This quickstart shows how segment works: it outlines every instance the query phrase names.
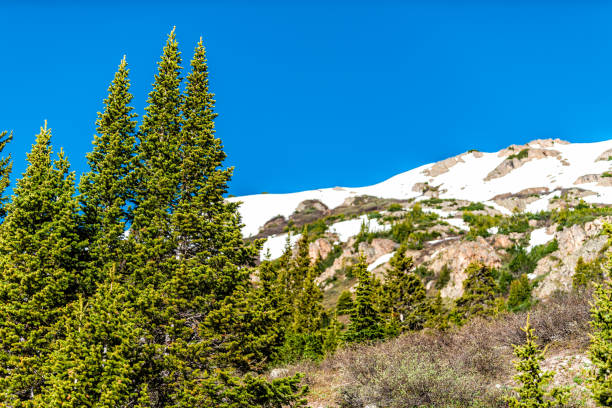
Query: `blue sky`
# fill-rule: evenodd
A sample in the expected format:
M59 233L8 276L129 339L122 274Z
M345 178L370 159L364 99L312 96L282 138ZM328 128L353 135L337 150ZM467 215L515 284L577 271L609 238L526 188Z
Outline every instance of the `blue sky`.
M125 53L130 67L135 109L142 114L166 35L175 26L186 67L200 35L207 46L212 89L217 95L217 135L223 140L228 157L227 164L237 167L229 193L239 195L263 192L288 192L321 187L370 185L409 169L475 148L488 152L536 138L558 137L575 142L601 141L612 136L612 6L602 1L418 1L313 1L125 2L0 2L2 29L0 64L0 129L14 130L15 179L25 168L25 156L45 118L54 132L53 146L64 148L77 175L86 169L85 153L90 150L97 115L119 61Z

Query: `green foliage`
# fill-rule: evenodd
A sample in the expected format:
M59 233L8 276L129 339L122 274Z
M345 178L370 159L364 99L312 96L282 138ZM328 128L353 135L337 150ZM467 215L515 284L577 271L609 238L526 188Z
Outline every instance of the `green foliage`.
M558 211L553 212L551 216L551 221L554 223L558 223L558 230L578 224L582 225L599 217L612 216L612 207L588 207L584 208L564 208Z
M383 306L383 311L387 316L387 324L395 328L401 332L409 330L418 330L423 328L431 313L429 302L426 296L425 288L421 280L415 273L411 272L413 265L413 261L411 257L406 257L405 253L407 249L407 244L402 244L390 261L391 268L387 271L381 299L381 303Z
M535 246L528 254L523 247L516 245L509 250L510 258L507 267L513 276L519 276L522 274L531 274L535 269L539 260L548 255L558 250L558 243L555 239L547 243Z
M365 257L361 256L358 263L355 266L355 273L359 280L356 290L355 305L351 312L351 320L347 330L343 336L343 340L347 342L360 342L381 339L384 335L382 316L376 306L374 279L367 269L367 265L365 261Z
M445 287L448 283L450 281L451 269L447 266L449 265L445 264L440 271L435 286L436 289L441 289Z
M83 293L90 293L93 287L93 279L82 272L79 255L85 246L78 236L77 203L75 199L74 173L70 173L68 161L61 150L56 161L52 160L51 133L46 124L37 136L31 152L27 156L28 166L22 178L17 182L12 201L8 204L6 217L0 231L0 322L0 401L14 407L19 395L27 395L26 399L38 398L44 383L44 373L53 345L53 340L64 333L60 323L64 308Z
M393 203L388 206L387 211L392 212L401 211L403 210L403 206L401 204L397 203Z
M125 245L124 234L127 226L131 221L131 215L128 204L133 201L135 158L135 147L136 115L130 105L132 97L129 91L130 85L127 64L124 56L109 88L109 95L104 101L105 106L102 113L98 113L97 130L93 143L94 150L86 156L91 170L83 175L79 187L79 197L82 214L82 228L89 242L88 256L89 268L97 273L103 272L108 273L111 264L120 265L125 264ZM103 281L104 276L98 278Z
M602 172L602 177L607 178L612 177L612 173L611 173L607 171L603 173Z
M347 291L343 291L340 295L337 303L336 310L338 315L349 314L354 306L351 292Z
M599 259L595 259L589 262L584 261L583 257L579 257L577 261L573 277L572 275L573 288L576 289L585 288L592 284L601 280L603 276L601 266Z
M529 151L529 149L522 149L519 153L510 155L506 158L506 160L510 160L515 159L521 160L528 157Z
M480 202L472 202L467 206L463 206L458 208L458 210L463 211L473 211L484 210L485 208L484 204Z
M8 198L3 195L10 184L10 176L12 169L12 164L13 164L11 155L9 155L0 159L0 219L4 218L6 214L6 208L5 208ZM7 146L7 144L11 142L13 137L12 132L2 131L0 134L0 153L4 152L4 151Z
M513 388L518 396L512 396L506 399L510 408L531 408L550 407L557 406L562 407L567 403L569 396L569 390L566 388L553 388L547 391L547 386L554 376L554 372L550 371L542 371L540 367L540 363L544 358L546 349L542 350L536 342L537 338L534 333L534 329L530 327L528 315L526 325L522 330L526 333L526 341L524 345L514 345L514 353L518 360L514 362L516 370L519 372L515 377L515 381L521 385Z
M455 308L453 312L453 319L458 323L462 323L472 316L481 316L479 315L489 316L495 313L496 286L489 268L480 263L474 262L467 267L465 272L467 276L463 283L463 293L461 297L456 300Z
M601 284L597 285L594 295L591 312L591 326L592 330L591 343L589 347L588 354L593 366L590 379L588 385L597 404L606 407L612 407L612 285L610 281L610 272L612 269L612 255L609 255L608 260L606 281Z
M509 294L507 304L509 309L513 311L523 310L527 309L530 305L531 301L531 293L532 289L531 284L529 280L525 274L521 274L521 276L510 283Z

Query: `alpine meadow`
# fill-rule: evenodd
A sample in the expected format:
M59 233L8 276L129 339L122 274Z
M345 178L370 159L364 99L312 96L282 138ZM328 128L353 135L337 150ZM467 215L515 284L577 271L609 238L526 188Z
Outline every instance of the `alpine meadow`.
M95 123L96 131L84 174L78 180L65 152L52 146L52 123L44 122L27 157L27 167L16 183L11 185L13 132L0 132L0 408L258 408L311 407L315 408L612 407L612 140L575 144L558 139L540 139L488 154L475 150L404 172L376 185L356 188L338 187L284 194L265 193L236 197L228 194L234 168L226 166L224 147L215 130L215 95L210 87L206 49L201 38L186 69L173 28L166 40L142 118L135 113L127 57L121 59Z

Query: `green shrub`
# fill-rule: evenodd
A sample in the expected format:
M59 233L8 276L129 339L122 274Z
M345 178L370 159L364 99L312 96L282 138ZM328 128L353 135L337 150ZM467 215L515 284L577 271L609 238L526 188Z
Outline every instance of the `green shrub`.
M440 271L438 277L438 279L435 284L435 288L437 289L441 289L445 287L450 280L451 269L449 268L447 264L445 264Z
M521 160L528 157L529 149L524 149L519 152L519 153L508 156L506 160L511 160L517 158L515 159Z
M354 305L352 295L350 291L343 291L340 296L337 303L336 310L338 315L342 315L349 314L353 308Z
M466 206L465 206L458 208L458 210L465 211L473 211L484 210L485 208L484 204L480 202L473 202Z
M531 302L531 293L532 289L531 284L529 280L525 274L522 274L519 278L515 280L510 284L508 300L507 304L509 309L512 311L525 310L530 306Z
M398 203L392 203L387 209L387 211L391 212L402 211L403 209L402 205L401 205Z

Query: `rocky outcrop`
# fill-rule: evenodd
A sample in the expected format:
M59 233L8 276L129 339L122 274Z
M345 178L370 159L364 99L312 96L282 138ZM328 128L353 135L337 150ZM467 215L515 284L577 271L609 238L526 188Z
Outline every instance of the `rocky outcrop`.
M326 259L333 249L332 244L328 240L323 238L319 238L309 244L309 256L312 261L315 261L319 259Z
M524 149L533 148L538 148L536 147L545 148L554 147L555 144L561 144L566 145L571 143L557 138L555 139L550 138L548 139L537 139L530 142L524 145L519 145L513 144L504 149L500 150L497 157L504 157L512 155L517 153Z
M549 189L546 187L534 187L521 190L517 193L512 193L500 194L490 199L496 203L512 211L516 209L523 211L526 209L527 205L540 199L540 195L548 193Z
M605 151L595 160L598 161L609 161L612 156L612 149L609 149Z
M463 282L466 278L465 270L470 263L475 262L480 262L488 266L498 268L501 266L501 259L492 246L483 237L479 237L474 241L453 241L449 245L434 253L427 267L437 273L446 265L452 270L450 280L441 292L441 296L454 299L460 297L463 291Z
M513 154L508 156L508 158L501 163L485 177L484 181L489 181L496 178L502 177L508 174L512 171L522 166L529 161L551 157L557 158L563 165L569 165L569 163L562 158L560 152L556 150L537 148L532 148L528 147L523 149L513 150ZM525 157L522 157L521 151L526 151ZM499 155L502 157L502 151Z
M464 163L463 157L467 155L471 154L478 159L484 155L478 151L472 151L470 152L461 154L438 162L432 165L430 168L423 170L423 174L429 177L436 177L449 171L449 169L459 163Z
M572 286L572 279L578 258L582 257L587 263L597 257L607 241L607 236L601 235L604 222L610 222L612 218L606 217L589 222L582 226L577 224L555 233L559 248L558 250L540 260L534 272L529 276L532 280L543 275L542 280L534 291L535 296L541 299L548 297L556 290L570 290Z
M258 235L267 236L274 235L282 233L288 224L287 220L281 215L277 215L279 216L274 217L265 223L263 227L260 230L260 234Z
M370 264L383 255L393 252L398 245L393 241L389 239L379 238L374 238L371 243L361 242L358 246L358 253L362 254L366 256L366 263Z
M589 174L578 177L574 183L576 185L580 184L593 183L597 183L598 186L612 186L612 177L605 177L600 174Z

